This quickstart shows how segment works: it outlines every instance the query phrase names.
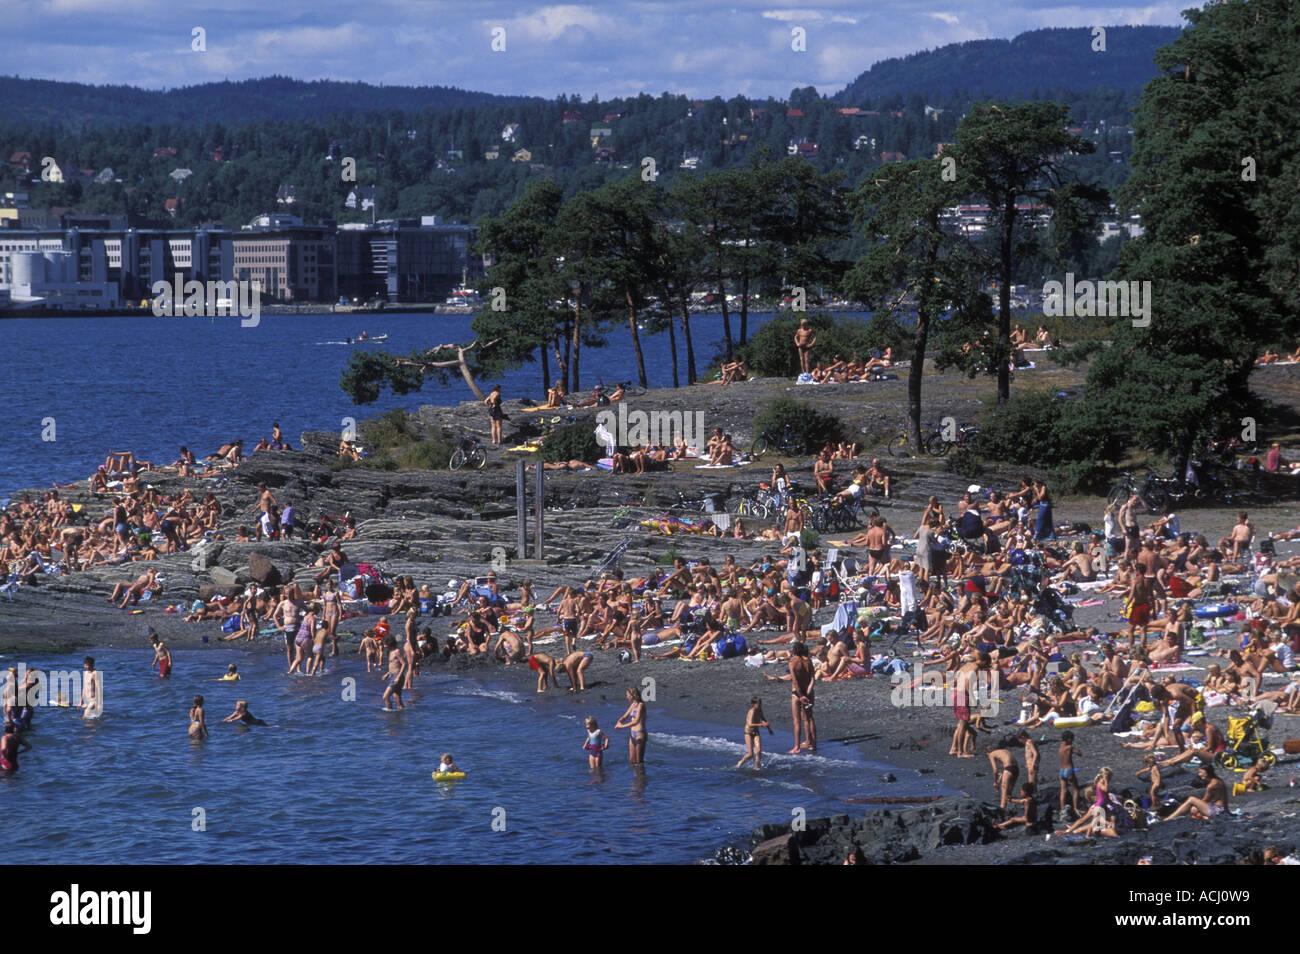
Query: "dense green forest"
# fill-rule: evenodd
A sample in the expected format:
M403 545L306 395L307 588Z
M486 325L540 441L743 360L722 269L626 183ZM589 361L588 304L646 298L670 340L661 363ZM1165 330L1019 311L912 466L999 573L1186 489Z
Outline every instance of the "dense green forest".
M1157 75L1153 60L1156 50L1176 39L1181 28L1157 26L1105 27L1105 50L1097 49L1091 29L1057 28L1029 31L1014 38L974 40L877 62L834 97L848 106L866 100L894 100L898 102L912 93L925 96L938 105L975 95L1007 99L1063 100L1068 92L1104 87L1120 90L1138 89Z
M29 193L32 207L74 207L83 212L130 214L137 225L243 224L262 211L289 210L311 220L356 221L372 214L344 204L354 185L378 186L376 218L436 214L463 223L499 213L536 177L554 178L568 197L655 160L655 172L670 179L681 169L713 170L741 166L763 147L780 156L794 150L819 172L838 171L850 186L884 162L935 156L974 102L1018 83L1024 65L1004 52L979 58L961 44L879 65L834 97L810 88L793 90L785 101L739 97L701 101L668 94L602 101L571 97L514 99L443 88L376 87L350 83L307 83L281 78L204 85L165 92L0 78L0 157L30 156L26 165L10 161L13 186ZM1132 142L1130 120L1141 82L1152 74L1147 28L1111 28L1107 54L1090 52L1088 30L1034 31L1006 44L1070 43L1114 66L1098 76L1112 84L1059 90L1057 98L1097 151L1074 158L1080 175L1114 187L1124 180ZM966 56L968 89L930 100L920 89L950 66L950 55ZM911 91L869 93L881 68L897 83L916 82ZM68 180L59 184L38 181L43 157L53 157ZM355 159L356 182L345 181L344 158ZM293 186L293 204L276 204L283 186ZM1060 64L1041 75L1070 75ZM1145 47L1123 38L1136 29Z

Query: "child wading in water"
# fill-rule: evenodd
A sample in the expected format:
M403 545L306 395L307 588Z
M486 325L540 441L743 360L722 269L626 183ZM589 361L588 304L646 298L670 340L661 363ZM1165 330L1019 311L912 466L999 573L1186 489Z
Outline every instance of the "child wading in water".
M189 713L190 724L189 729L190 738L202 739L208 736L204 712L204 700L202 695L195 695L192 707Z
M590 768L600 768L603 762L603 751L609 747L609 739L598 727L596 719L588 716L585 721L587 735L583 748L588 754Z
M766 727L770 734L774 734L770 724L765 718L759 697L753 697L746 717L745 730L746 753L737 763L736 768L740 768L752 757L755 770L760 769L761 749L761 740L760 729Z

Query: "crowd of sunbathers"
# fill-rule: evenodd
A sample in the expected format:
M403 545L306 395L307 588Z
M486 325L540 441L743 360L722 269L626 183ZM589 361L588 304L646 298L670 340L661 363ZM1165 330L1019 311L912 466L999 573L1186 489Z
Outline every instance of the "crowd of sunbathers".
M242 441L234 439L200 462L184 445L180 449L178 459L167 466L139 458L132 452L111 451L89 480L89 490L112 500L111 506L93 514L61 497L59 492L77 484L57 485L36 502L27 493L0 514L0 585L11 587L35 581L42 574L76 573L97 565L155 561L160 554L182 552L204 539L222 539L218 524L223 508L211 490L198 497L191 488L167 495L146 482L142 475L189 477L210 475L239 464L242 458ZM155 579L144 581L143 575L131 584L119 584L132 602L160 587ZM290 449L277 422L270 438L263 438L255 449ZM251 534L243 526L238 529L244 540L270 535L264 516Z
M1255 361L1255 365L1267 365L1279 363L1300 363L1300 347L1297 347L1295 351L1288 355L1284 355L1271 349L1267 349L1264 354Z

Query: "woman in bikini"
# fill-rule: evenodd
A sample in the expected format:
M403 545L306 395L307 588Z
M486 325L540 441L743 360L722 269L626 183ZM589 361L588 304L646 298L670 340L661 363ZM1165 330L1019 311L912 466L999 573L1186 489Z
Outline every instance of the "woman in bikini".
M321 594L322 618L333 648L332 655L337 655L337 629L341 614L342 598L335 581L331 579L326 584L325 591Z
M615 725L616 729L626 728L630 729L629 746L629 760L631 764L644 764L647 737L645 705L641 698L639 689L630 686L626 691L626 697L629 703L628 708Z

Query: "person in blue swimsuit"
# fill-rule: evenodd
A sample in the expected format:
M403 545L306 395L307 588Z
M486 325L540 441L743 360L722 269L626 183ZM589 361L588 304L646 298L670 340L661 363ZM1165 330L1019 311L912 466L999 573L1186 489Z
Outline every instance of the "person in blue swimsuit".
M603 731L599 729L596 719L592 717L587 717L584 722L587 733L586 741L583 746L588 755L590 768L600 768L603 762L603 751L609 747L609 740Z

